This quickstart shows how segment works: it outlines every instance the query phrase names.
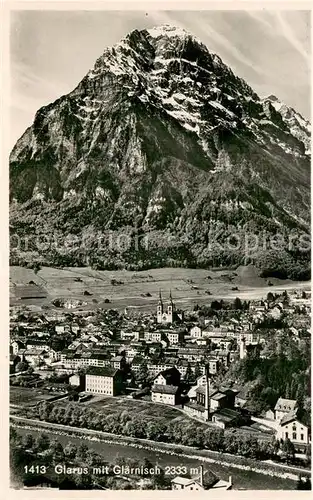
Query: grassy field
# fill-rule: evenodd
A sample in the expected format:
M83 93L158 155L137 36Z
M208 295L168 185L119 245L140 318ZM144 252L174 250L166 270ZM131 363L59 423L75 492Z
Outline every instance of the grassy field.
M180 421L192 421L195 425L199 425L199 423L180 410L180 407L173 408L162 404L155 403L130 399L123 397L93 396L95 397L79 405L81 407L88 407L106 415L115 415L120 414L124 410L128 412L144 419L162 420L167 422L171 420ZM273 438L273 432L262 430L258 424L253 423L251 426L246 426L240 427L239 433L243 435L270 440ZM63 399L54 403L66 408L69 403L67 399ZM211 421L205 424L209 427L217 428Z
M123 397L95 396L90 400L79 404L79 408L87 407L108 415L115 415L124 410L142 417L151 417L156 418L161 417L162 419L171 420L179 418L190 419L187 415L182 414L178 409L172 408L165 405L130 399ZM55 401L55 404L65 407L69 404L69 400L65 399L59 401Z
M78 306L78 310L87 310L98 307L123 309L127 307L148 311L155 310L160 289L166 301L171 290L176 305L185 309L191 308L196 304L208 304L214 298L233 299L237 296L246 299L263 297L270 291L302 287L310 288L310 283L300 283L271 279L273 286L269 287L267 279L260 278L254 266L241 266L235 271L211 271L199 269L165 268L139 272L123 271L98 271L87 268L69 268L59 269L43 267L36 275L32 270L20 267L12 266L10 270L10 288L11 304L42 305L54 308L52 301L57 298L64 300L80 300L86 305ZM33 298L18 300L18 291L23 284L26 293L31 280L47 293L47 298ZM111 303L104 303L105 299L109 299ZM112 280L116 280L117 284L112 284Z
M145 401L141 401L124 398L111 398L107 397L100 401L94 403L93 405L92 401L89 406L93 407L106 413L113 414L122 410L133 412L141 416L160 417L164 418L168 420L174 419L181 416L181 413L174 408L170 408L164 405L158 405L154 403L150 403Z
M10 399L10 403L11 405L27 407L32 406L41 401L47 401L55 396L47 393L46 393L39 389L31 388L17 387L11 386L9 391Z

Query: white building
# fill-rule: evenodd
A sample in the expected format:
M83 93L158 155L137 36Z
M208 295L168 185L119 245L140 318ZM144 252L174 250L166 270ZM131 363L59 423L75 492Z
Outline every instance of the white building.
M178 386L169 385L165 385L161 384L163 385L153 385L152 390L151 388L152 401L156 403L161 403L170 405L175 406L178 402L178 394L179 390Z
M90 393L97 394L102 394L107 395L114 396L120 393L121 387L121 379L119 370L115 370L108 367L101 368L93 367L86 373L86 387L85 391Z
M184 341L184 332L166 332L165 334L168 340L171 345L176 345Z
M192 338L198 339L202 337L202 329L198 326L193 326L190 331L190 334Z
M284 398L279 398L276 403L274 410L275 414L275 420L279 421L284 417L291 412L296 410L297 406L297 402L298 401Z
M176 490L197 491L202 491L214 489L219 490L228 490L232 489L232 479L230 475L228 481L220 480L215 474L210 471L204 472L203 465L199 466L200 473L198 477L194 478L183 476L177 476L171 481L172 485L172 490Z
M296 447L300 445L306 446L310 441L310 430L308 426L304 424L299 420L297 416L297 412L291 412L283 417L278 427L276 436L278 440L282 439L283 440L289 439Z

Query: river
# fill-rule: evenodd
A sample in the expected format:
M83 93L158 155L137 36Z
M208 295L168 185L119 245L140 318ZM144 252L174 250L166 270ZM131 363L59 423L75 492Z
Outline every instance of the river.
M159 452L155 452L151 450L145 450L123 445L102 443L95 441L84 441L88 446L102 456L105 461L113 463L116 457L124 457L138 459L147 458L153 465L156 464L163 468L166 466L186 466L187 469L192 468L199 467L200 461ZM232 475L233 489L265 490L294 490L296 487L296 482L289 479L278 478L250 471L246 471L232 467L222 466L218 464L208 463L204 463L204 468L208 469L217 474L220 479L227 480ZM81 439L75 437L55 434L44 429L44 433L48 435L51 439L57 439L64 447L69 441L78 446L82 443ZM17 432L22 435L29 433L35 436L41 431L17 428Z

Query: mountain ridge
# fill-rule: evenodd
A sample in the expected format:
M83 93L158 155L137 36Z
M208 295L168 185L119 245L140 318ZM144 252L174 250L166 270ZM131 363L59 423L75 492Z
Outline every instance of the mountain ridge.
M45 256L33 246L28 257L15 250L11 252L11 259L35 259L51 263L69 260L81 263L86 259L98 265L135 266L139 263L147 267L167 264L169 258L174 265L212 265L212 256L221 263L240 264L249 260L260 262L260 251L251 256L243 250L208 251L209 232L217 225L222 223L226 234L234 232L242 236L267 231L269 235L294 231L309 234L309 176L308 133L295 127L296 118L276 109L270 98L263 100L218 57L191 35L171 27L148 30L134 30L113 47L105 49L93 67L72 91L37 112L33 124L17 142L11 153L10 164L11 226L19 234L46 234L54 231L61 235L105 234L109 231L133 233L136 228L142 238L150 237L150 251L106 249L96 255L93 247L75 252L49 250ZM297 248L290 251L284 247L282 255L298 269L298 262L307 259Z

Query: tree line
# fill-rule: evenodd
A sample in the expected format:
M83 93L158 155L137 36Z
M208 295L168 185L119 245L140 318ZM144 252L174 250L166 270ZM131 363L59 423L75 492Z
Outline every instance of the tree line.
M25 413L28 418L34 418L49 422L112 433L119 435L156 441L173 443L221 452L241 455L248 458L263 459L275 458L279 448L275 440L261 440L249 435L237 432L232 429L226 430L210 427L200 423L195 426L194 421L183 417L169 421L163 417L159 417L144 415L142 416L126 410L118 410L112 414L103 413L90 408L80 406L69 403L65 408L52 403L42 402L36 408L26 409Z
M35 436L31 433L21 434L14 429L10 427L10 456L11 476L14 483L19 486L41 486L48 485L62 490L89 489L171 489L170 478L165 475L164 470L160 467L160 473L154 475L149 473L144 476L145 481L142 481L143 476L133 474L129 477L117 476L113 471L113 465L126 466L134 468L144 467L150 469L154 466L148 459L133 459L117 456L110 461L105 461L102 456L82 442L79 446L70 441L64 446L59 440L50 438L44 431ZM67 467L88 467L88 474L69 474L57 476L50 466L63 465ZM47 466L47 473L39 474L29 471L34 463L38 466ZM93 474L93 467L101 467L108 466L109 475Z

